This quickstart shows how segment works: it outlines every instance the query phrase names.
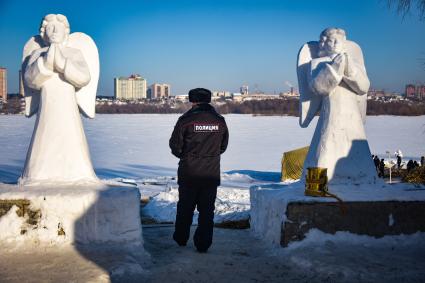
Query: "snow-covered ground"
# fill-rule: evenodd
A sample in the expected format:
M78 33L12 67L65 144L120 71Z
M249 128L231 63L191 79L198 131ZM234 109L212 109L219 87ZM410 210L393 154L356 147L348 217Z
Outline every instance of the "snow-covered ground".
M335 235L329 235L312 229L303 241L293 243L286 249L278 249L266 245L247 230L214 229L214 243L207 256L195 253L192 242L185 248L178 247L171 239L172 227L152 227L143 229L145 249L151 254L152 263L142 250L137 251L89 249L79 247L59 250L55 248L35 248L24 251L0 247L3 252L0 261L0 281L11 282L43 281L107 282L111 280L160 282L171 281L181 282L190 279L196 282L281 282L287 281L316 282L423 282L425 263L425 237L423 232L407 236L389 236L379 239L339 232ZM143 198L150 198L150 202L143 208L143 213L161 222L173 221L178 197L176 179L177 159L172 156L168 147L168 140L178 115L98 115L95 120L84 120L85 128L96 173L106 183L111 185L124 183L138 187ZM266 188L286 186L280 182L280 163L283 152L308 145L314 130L315 122L307 129L301 129L298 125L298 119L293 117L254 117L250 115L225 115L231 133L229 147L222 160L222 185L219 189L216 205L216 221L247 219L250 212L250 186ZM392 153L401 148L406 159L418 159L425 154L425 117L399 117L381 116L368 118L366 128L372 153L385 157L387 149ZM34 118L28 119L22 116L0 116L0 187L16 183L24 163L34 124Z
M379 239L342 232L331 235L315 230L310 231L305 240L291 244L288 248L282 249L269 248L253 237L249 230L222 229L214 228L214 242L207 254L197 254L191 240L186 247L179 247L171 240L174 227L153 227L148 229L143 229L146 250L152 257L147 257L135 250L129 251L121 248L105 251L97 249L88 250L64 249L31 249L15 251L2 251L0 262L0 282L7 282L225 282L364 282L383 282L387 283L410 282L424 282L425 274L425 233L419 233L408 236L389 236Z
M300 271L310 275L314 274L321 279L316 281L323 282L424 282L425 272L417 267L424 265L425 261L425 233L418 233L411 235L386 236L377 240L373 237L356 235L346 232L338 232L334 235L327 234L315 229L311 229L303 241L290 244L288 248L275 250L277 255L288 260L290 265L296 266Z
M96 173L107 183L124 182L137 185L141 192L143 198L151 198L150 202L143 210L144 214L157 220L166 222L174 220L178 192L175 178L178 160L172 156L168 147L168 141L175 123L179 115L148 114L132 115L97 115L94 120L84 119L84 124ZM314 130L316 121L307 129L299 128L297 117L237 115L225 115L230 133L230 140L228 150L222 157L222 185L219 190L216 205L216 221L246 219L249 213L249 187L266 183L279 182L282 153L309 144ZM372 153L378 154L382 158L387 156L386 150L392 153L401 148L406 160L412 158L419 160L420 156L425 154L425 116L413 117L378 116L367 118L366 129ZM0 183L15 183L21 172L32 133L35 118L28 119L18 115L0 116Z

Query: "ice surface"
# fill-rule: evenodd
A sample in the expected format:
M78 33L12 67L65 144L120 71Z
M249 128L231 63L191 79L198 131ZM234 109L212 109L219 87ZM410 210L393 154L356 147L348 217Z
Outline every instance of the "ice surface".
M117 115L99 115L93 120L84 119L85 130L89 145L94 167L98 176L103 179L124 178L142 178L164 176L176 176L176 172L178 160L171 155L168 145L168 140L179 115L171 114L137 114ZM308 145L311 140L317 119L313 121L311 127L303 129L298 126L298 117L274 116L225 115L230 133L229 148L222 158L222 171L241 170L247 170L265 172L280 172L280 163L283 152ZM425 116L411 117L383 116L369 116L366 123L366 132L372 154L379 154L381 158L385 157L388 149L392 154L400 148L404 154L404 160L412 158L418 159L425 154ZM34 118L29 119L19 115L1 115L0 123L0 182L15 182L19 176L23 167L34 124Z

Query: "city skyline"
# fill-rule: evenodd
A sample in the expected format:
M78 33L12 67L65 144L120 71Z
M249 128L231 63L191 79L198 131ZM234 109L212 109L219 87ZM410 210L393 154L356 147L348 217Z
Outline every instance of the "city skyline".
M0 1L0 36L4 39L0 49L0 66L8 69L8 93L19 93L18 75L23 45L30 37L38 33L38 26L42 17L49 13L62 13L68 17L72 32L79 31L86 33L94 39L99 48L101 68L98 95L114 95L113 78L137 73L146 78L148 86L154 82L166 82L173 86L173 94L183 94L192 88L201 86L216 90L226 90L237 93L242 85L248 85L252 91L258 90L268 93L277 93L289 90L290 86L297 86L295 62L299 48L307 41L316 40L323 29L329 26L337 26L346 30L348 39L355 41L362 47L372 88L403 92L406 84L424 83L425 77L425 48L424 21L420 21L415 12L404 17L397 15L395 11L387 8L386 1L307 1L302 4L289 1L142 1L137 2L121 1L118 6L106 2L100 6L90 1L63 1L59 3L46 1Z

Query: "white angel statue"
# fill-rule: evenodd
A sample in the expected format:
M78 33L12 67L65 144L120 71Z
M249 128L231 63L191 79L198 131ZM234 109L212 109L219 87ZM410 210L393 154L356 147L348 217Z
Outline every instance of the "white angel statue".
M327 168L329 183L349 183L354 184L375 183L377 178L364 128L366 113L367 92L370 84L364 64L363 55L359 46L355 43L346 39L345 31L338 28L327 28L321 33L319 42L307 42L299 51L297 63L297 71L300 95L300 127L307 127L316 114L320 111L320 115L304 165L304 173L308 167L322 167Z
M49 14L42 19L39 35L31 37L24 47L22 69L25 90L26 114L28 118L37 112L37 117L23 172L18 182L23 185L50 184L69 184L98 182L91 161L88 147L80 115L80 110L86 117L94 118L95 112L95 99L99 75L99 60L97 47L92 39L84 33L70 33L70 26L66 17L59 14Z

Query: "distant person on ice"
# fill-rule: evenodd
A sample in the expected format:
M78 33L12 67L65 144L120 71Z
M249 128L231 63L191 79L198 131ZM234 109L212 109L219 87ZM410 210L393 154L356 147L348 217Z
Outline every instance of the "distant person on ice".
M414 169L418 167L419 167L419 163L415 160L413 163L413 168L411 169Z
M410 172L413 168L414 170L414 165L413 160L409 160L407 163L406 170L407 168L407 172Z
M380 177L384 178L385 176L385 164L384 159L381 159L379 166L379 173Z
M403 155L400 149L396 151L395 154L395 155L397 159L397 165L398 169L402 169L401 168L402 159Z
M373 159L375 167L378 173L379 176L380 168L380 161L378 156L376 154L374 158L375 159Z
M220 184L220 155L226 151L229 136L225 119L215 111L214 107L209 104L211 100L211 93L208 89L198 88L189 91L189 99L193 107L179 118L170 139L169 144L173 155L180 159L178 171L179 198L173 239L182 247L188 242L195 206L199 212L198 225L194 235L194 244L199 252L206 252L212 243L215 203L217 188Z

